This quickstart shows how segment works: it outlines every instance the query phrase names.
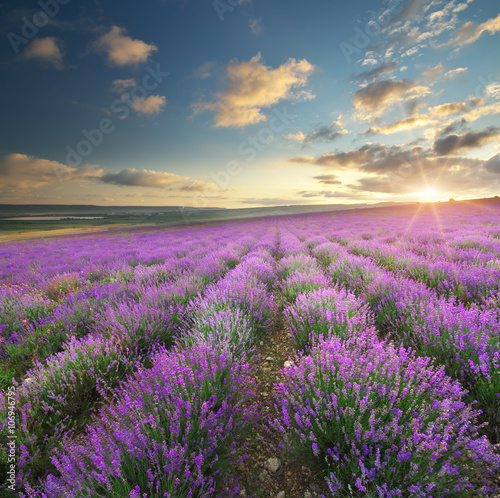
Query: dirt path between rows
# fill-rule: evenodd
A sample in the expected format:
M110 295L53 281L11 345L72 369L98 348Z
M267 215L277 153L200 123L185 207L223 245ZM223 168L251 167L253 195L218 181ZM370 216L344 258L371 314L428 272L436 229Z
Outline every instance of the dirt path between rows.
M296 459L279 446L280 440L279 434L269 428L269 422L278 418L273 391L273 385L279 381L281 377L279 373L286 361L294 361L295 355L290 334L280 323L277 327L268 333L267 337L263 338L251 362L255 365L255 378L260 385L260 389L255 400L260 408L261 422L265 428L257 431L247 438L249 460L236 466L235 473L241 488L240 496L282 498L286 497L295 498L310 498L324 495L328 496L328 490L324 480L318 472L306 466L306 462Z

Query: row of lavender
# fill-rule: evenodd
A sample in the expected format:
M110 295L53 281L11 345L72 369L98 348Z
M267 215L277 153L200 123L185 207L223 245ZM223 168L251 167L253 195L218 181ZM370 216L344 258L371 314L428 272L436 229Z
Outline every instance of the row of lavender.
M492 491L492 478L500 468L500 459L485 436L481 437L478 416L463 388L465 368L462 362L452 373L462 381L462 385L448 376L440 365L444 364L460 350L460 345L449 338L432 351L405 349L404 327L387 319L396 305L395 319L401 315L411 322L408 305L423 301L442 308L421 316L423 324L445 311L455 318L454 323L445 323L444 328L450 333L458 324L460 336L479 317L479 313L440 299L436 293L414 282L379 272L372 262L352 255L323 237L305 238L306 245L295 239L294 254L283 260L283 290L290 303L284 309L286 321L294 339L295 348L305 353L284 371L283 382L276 386L276 397L282 416L275 425L284 434L286 445L322 466L332 495L376 496L457 496L481 484L484 494ZM488 370L477 368L484 358L470 357L470 367L475 374L475 394L483 394L482 407L492 407L498 415L498 352L491 347ZM481 322L483 333L499 333L498 322L491 318ZM385 325L395 341L379 340L375 325ZM428 329L413 331L413 338L422 333L425 342ZM314 234L314 229L308 229L302 236ZM312 249L313 259L307 252L307 246ZM452 350L443 356L447 348Z
M335 243L327 242L315 246L313 253L322 264L333 281L346 287L366 301L375 314L377 327L381 334L407 348L411 348L419 354L432 358L445 368L446 374L460 381L468 392L468 401L478 401L482 413L482 420L489 423L489 427L485 429L492 441L498 443L500 439L498 417L500 410L500 379L499 375L500 327L498 308L493 307L487 298L482 304L467 305L455 298L447 298L435 289L426 287L422 282L408 278L404 273L398 272L394 274L379 267L376 259L353 255L349 248ZM486 297L497 294L498 279L486 292Z
M50 269L34 284L18 283L19 272L3 288L2 362L16 369L4 376L4 382L16 386L17 434L17 488L30 495L66 496L99 493L135 496L139 489L151 496L158 487L179 496L211 493L219 473L254 412L254 407L240 403L255 388L248 378L243 354L251 351L257 335L268 326L275 308L268 288L274 280L271 253L276 249L276 232L263 224L248 226L250 237L231 230L223 236L201 232L183 248L164 249L170 260L137 266L136 261L108 258L108 267L99 269L103 255L97 255L98 264L80 272L77 284L54 297L47 294L61 278ZM8 427L6 397L0 396L0 437L2 445L2 474L6 475ZM83 469L89 451L100 457ZM137 475L137 460L140 456L144 461L143 475ZM37 481L51 471L40 491ZM101 273L100 280L85 278L89 273ZM99 240L99 246L114 245L114 240ZM87 446L78 444L84 431ZM124 477L130 456L129 478ZM76 466L67 466L69 455ZM54 260L49 255L46 267Z

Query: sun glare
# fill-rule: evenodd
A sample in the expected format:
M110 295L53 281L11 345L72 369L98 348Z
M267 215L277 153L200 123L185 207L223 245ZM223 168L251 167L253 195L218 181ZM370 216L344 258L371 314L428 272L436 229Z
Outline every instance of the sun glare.
M420 196L426 200L430 201L434 199L437 193L436 190L432 189L426 189L420 193Z

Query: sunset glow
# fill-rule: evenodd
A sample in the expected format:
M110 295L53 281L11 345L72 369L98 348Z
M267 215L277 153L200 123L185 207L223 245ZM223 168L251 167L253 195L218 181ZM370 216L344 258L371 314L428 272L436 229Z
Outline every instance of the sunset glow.
M500 184L500 156L499 152L500 70L495 57L500 52L500 11L498 3L485 0L387 0L347 2L317 1L264 2L259 0L203 2L192 0L153 0L145 5L129 0L105 2L66 2L52 0L46 13L37 2L7 0L3 5L0 94L3 122L0 135L0 194L4 203L222 207L234 208L305 204L349 204L443 199L469 199L497 195ZM419 186L440 184L423 191Z

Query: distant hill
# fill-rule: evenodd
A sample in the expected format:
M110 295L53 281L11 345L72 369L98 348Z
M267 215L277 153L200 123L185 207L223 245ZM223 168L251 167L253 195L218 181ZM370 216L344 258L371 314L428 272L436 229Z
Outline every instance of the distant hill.
M365 204L330 204L308 205L290 205L248 208L229 209L218 207L199 208L176 206L113 206L79 205L18 204L0 204L0 218L23 216L155 216L167 214L171 215L184 213L189 216L204 213L216 211L225 218L230 214L237 218L239 217L270 216L284 214L296 214L314 212L329 211L380 206L389 206L409 203L389 203Z
M142 215L177 212L182 208L178 206L163 206L159 207L137 206L107 206L85 205L59 205L37 204L0 204L0 217L25 216L90 216L137 215ZM224 208L200 208L199 211L220 210Z

